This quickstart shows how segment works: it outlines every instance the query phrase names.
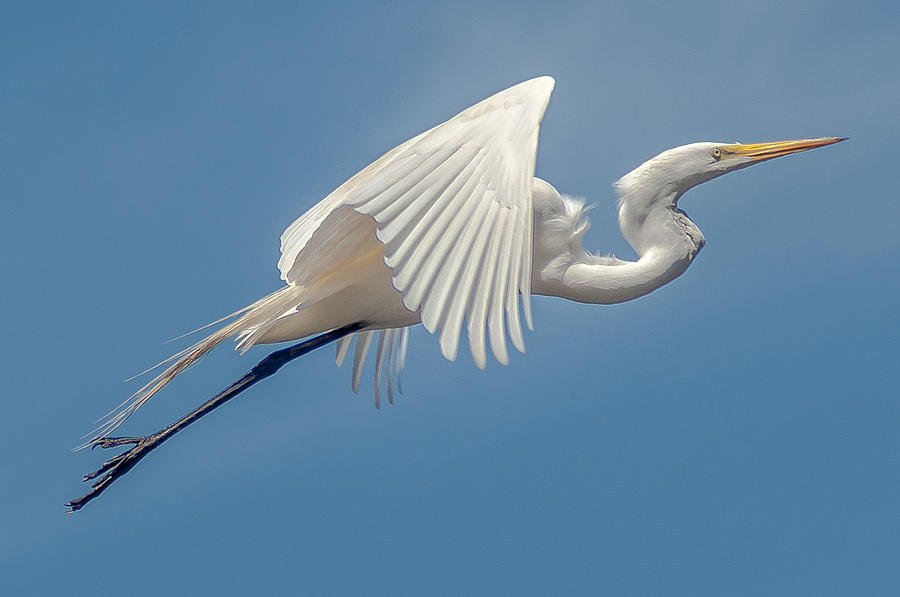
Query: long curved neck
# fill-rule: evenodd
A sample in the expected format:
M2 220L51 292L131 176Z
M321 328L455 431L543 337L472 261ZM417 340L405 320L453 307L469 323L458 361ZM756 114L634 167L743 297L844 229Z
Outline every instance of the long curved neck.
M593 255L580 248L580 241L576 250L572 247L545 264L535 264L540 271L540 280L535 280L535 294L549 294L580 302L609 304L627 301L644 295L674 279L686 270L705 242L701 232L685 214L675 206L674 194L661 200L648 201L626 196L620 201L619 222L623 235L638 255L637 261L626 261L613 257Z

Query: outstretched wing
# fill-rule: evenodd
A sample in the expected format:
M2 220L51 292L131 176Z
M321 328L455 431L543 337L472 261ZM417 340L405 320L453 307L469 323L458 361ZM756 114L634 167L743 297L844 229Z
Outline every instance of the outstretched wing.
M326 250L313 238L321 235L342 243L360 228L357 219L348 217L344 205L376 221L376 237L385 247L385 264L392 270L392 281L409 311L417 312L428 332L439 333L442 352L447 359L455 359L464 318L474 359L479 368L486 365L485 331L497 360L507 363L506 332L517 349L525 350L519 311L519 296L527 325L531 327L530 299L532 244L532 210L531 197L540 119L543 115L555 82L549 77L539 77L506 89L395 148L346 182L289 227L282 237L282 255L279 265L283 279L292 284L304 284L328 268Z

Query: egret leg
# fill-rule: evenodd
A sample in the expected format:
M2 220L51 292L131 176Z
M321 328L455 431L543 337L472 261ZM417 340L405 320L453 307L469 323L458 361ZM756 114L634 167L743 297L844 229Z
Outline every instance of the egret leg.
M130 470L149 453L172 436L256 383L272 375L285 364L324 345L361 330L366 324L360 321L325 333L292 346L273 352L263 359L242 377L222 391L186 415L162 429L150 435L135 437L105 437L97 439L92 445L92 449L98 447L105 449L134 443L133 447L103 463L100 468L83 476L83 482L101 477L92 484L90 491L66 504L70 509L68 513L75 512L97 497L111 484Z

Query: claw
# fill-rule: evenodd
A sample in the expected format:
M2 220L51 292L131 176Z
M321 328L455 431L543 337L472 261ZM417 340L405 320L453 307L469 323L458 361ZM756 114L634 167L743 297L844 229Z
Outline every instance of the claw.
M98 446L105 449L122 445L133 444L137 444L144 438L138 437L104 437L96 440L91 446L91 450L95 449Z
M86 482L96 479L88 493L65 504L69 509L66 513L72 513L80 509L89 501L98 495L111 483L117 478L126 472L150 450L156 445L156 436L145 436L143 437L125 437L103 438L99 439L92 445L92 449L98 446L105 449L128 444L135 444L130 448L122 453L111 458L102 464L100 468L83 476L82 481Z
M122 461L131 451L131 449L103 463L100 468L83 476L83 482L93 479L112 468Z

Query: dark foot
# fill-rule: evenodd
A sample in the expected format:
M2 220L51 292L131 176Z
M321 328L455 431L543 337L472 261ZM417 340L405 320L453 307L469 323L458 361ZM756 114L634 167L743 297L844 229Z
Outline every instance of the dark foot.
M82 496L71 501L65 505L71 509L66 513L71 513L78 510L91 500L99 496L110 484L130 470L134 465L156 447L160 439L159 435L154 434L149 436L101 438L92 444L91 449L98 447L105 449L130 444L134 444L132 448L123 453L118 455L103 463L99 469L85 475L82 481L87 481L101 477L91 485L91 490Z
M91 451L98 447L105 449L121 445L133 444L137 444L144 438L140 437L105 437L95 441L91 445Z

